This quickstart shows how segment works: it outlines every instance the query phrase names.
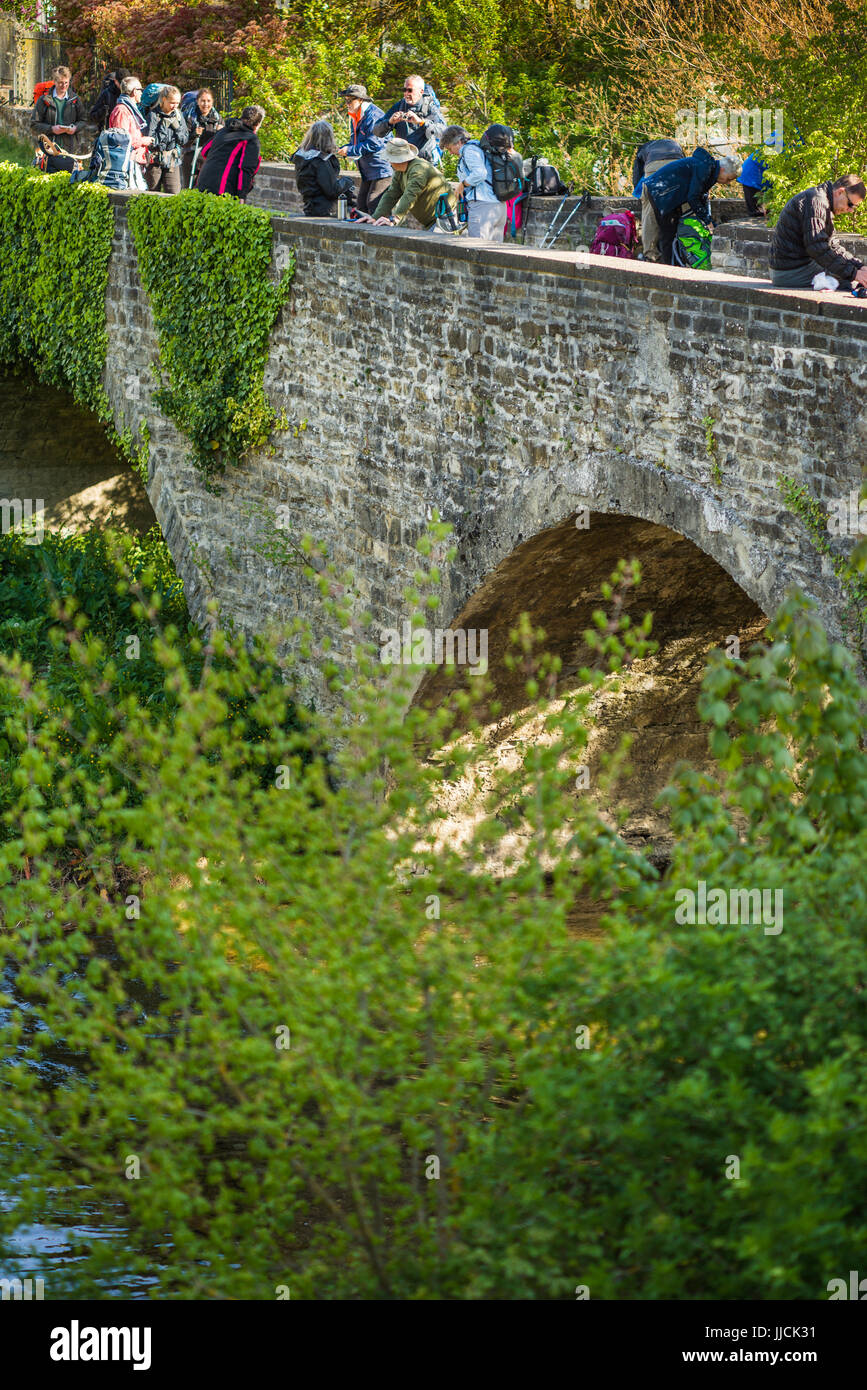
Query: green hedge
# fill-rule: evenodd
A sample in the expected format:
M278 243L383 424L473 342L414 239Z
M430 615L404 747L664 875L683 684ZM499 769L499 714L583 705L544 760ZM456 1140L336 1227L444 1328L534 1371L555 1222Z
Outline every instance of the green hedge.
M106 189L90 184L71 184L67 174L47 175L4 162L0 166L0 227L3 233L0 260L0 362L10 365L29 362L42 382L68 390L75 400L103 419L109 419L109 406L102 384L108 344L105 311L105 302L114 220Z
M277 420L265 396L263 383L271 329L289 293L295 261L275 280L271 272L272 230L269 214L236 201L188 191L169 199L143 195L130 203L128 217L136 248L141 278L151 304L159 338L163 382L155 395L158 405L192 441L194 461L206 475L217 474L266 441Z

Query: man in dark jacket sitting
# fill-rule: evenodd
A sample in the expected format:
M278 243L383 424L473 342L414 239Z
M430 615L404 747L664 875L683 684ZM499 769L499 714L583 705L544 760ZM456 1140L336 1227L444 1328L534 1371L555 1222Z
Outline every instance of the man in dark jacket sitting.
M712 221L708 193L715 183L727 184L735 180L741 168L741 161L727 155L717 159L706 149L699 147L690 157L669 162L654 174L645 178L642 195L649 199L659 226L659 242L660 258L663 264L671 264L671 253L682 208L685 203L692 213L708 223Z
M438 101L422 77L416 74L406 78L402 98L388 109L373 128L374 135L401 138L414 146L421 157L436 165L440 165L442 157L438 140L447 126Z
M667 138L661 138L644 143L637 151L634 159L632 172L633 196L641 196L641 191L636 192L637 186L646 178L657 172L666 164L685 157L685 152L677 141ZM645 259L656 262L659 258L659 227L649 198L642 198L641 227L642 247Z
M853 282L867 286L867 269L859 259L847 252L836 236L833 215L854 211L865 197L865 185L852 173L809 189L794 196L783 208L773 234L770 252L773 285L798 289L810 286L815 276L823 270L848 288Z
M201 153L204 161L195 186L199 191L236 197L245 202L261 163L261 149L257 134L265 117L265 111L261 106L252 105L244 108L239 119L231 118Z

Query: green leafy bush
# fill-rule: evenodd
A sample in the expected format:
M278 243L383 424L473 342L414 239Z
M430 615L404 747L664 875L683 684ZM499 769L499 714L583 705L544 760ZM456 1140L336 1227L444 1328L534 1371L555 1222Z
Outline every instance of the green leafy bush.
M246 452L264 444L278 420L265 397L263 382L271 329L289 294L295 262L275 280L271 272L272 230L269 214L231 199L203 195L193 190L163 200L144 195L131 200L128 211L142 282L151 304L159 338L163 383L154 395L158 405L191 440L195 464L209 477L240 459Z
M135 800L105 789L105 753L92 770L68 767L46 687L29 669L7 662L4 681L24 743L0 869L9 1064L4 1069L4 1179L13 1203L0 1213L0 1234L64 1208L66 1225L97 1210L127 1222L135 1255L95 1240L73 1246L80 1259L52 1273L47 1296L98 1294L137 1273L159 1297L478 1298L572 1297L580 1284L594 1297L824 1298L828 1280L855 1266L867 1234L864 968L867 769L860 739L863 696L847 652L829 644L802 601L791 598L773 625L771 643L741 662L713 660L700 701L719 777L685 773L668 795L679 846L665 879L621 841L574 786L591 691L647 650L648 623L631 628L621 600L638 575L621 566L589 637L597 662L573 696L557 695L558 666L524 620L508 659L524 671L531 714L546 713L546 736L527 743L522 767L496 784L462 845L444 829L450 788L475 776L488 745L473 724L471 693L429 712L405 707L418 671L383 668L343 577L323 571L317 580L339 626L357 625L357 665L344 672L323 656L339 704L286 729L288 685L264 678L247 653L216 633L197 682L171 639L153 646L178 707L170 726L128 696L110 751L136 787ZM700 883L783 892L783 927L678 925L677 894ZM577 893L589 891L606 914L604 940L576 937L568 918ZM410 601L429 619L426 572L436 581L444 536L437 529ZM231 706L242 694L262 736L250 761ZM72 884L60 873L58 842L75 844L90 877ZM489 855L509 837L508 873L492 875ZM90 647L72 634L69 658L86 671Z
M40 546L29 546L20 534L0 535L0 657L23 659L45 684L47 714L58 719L58 746L65 766L92 772L100 766L107 786L135 799L136 785L109 751L124 721L127 697L146 708L157 727L170 726L177 708L177 695L168 683L154 644L155 631L168 636L191 681L198 681L208 659L201 635L189 617L181 583L157 526L145 536L130 538L96 531L68 536L48 532ZM14 805L27 739L15 697L0 690L0 812ZM256 739L244 717L248 701L243 695L231 703L238 737ZM82 642L87 659L79 664L69 660L69 642ZM60 794L48 788L46 794L54 804ZM0 838L9 830L0 826Z
M47 175L5 163L0 165L0 204L2 208L3 252L0 262L0 362L7 365L29 363L41 381L69 390L74 399L103 419L109 419L109 406L102 384L107 348L105 301L114 219L106 190L94 184L71 184L68 174Z

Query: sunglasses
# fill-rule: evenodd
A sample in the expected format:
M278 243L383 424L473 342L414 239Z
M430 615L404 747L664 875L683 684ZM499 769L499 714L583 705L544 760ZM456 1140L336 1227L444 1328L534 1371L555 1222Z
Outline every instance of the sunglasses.
M847 192L846 197L847 203L850 210L855 210L861 205L858 203L853 203L849 197Z

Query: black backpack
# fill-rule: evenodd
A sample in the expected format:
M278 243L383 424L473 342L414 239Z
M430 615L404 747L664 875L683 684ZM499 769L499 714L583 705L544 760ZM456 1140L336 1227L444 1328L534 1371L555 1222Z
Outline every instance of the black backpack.
M530 177L530 195L539 197L556 196L562 197L569 193L569 187L563 183L556 168L548 164L537 163L534 157Z
M522 161L508 154L508 149L512 142L512 133L509 128L499 125L492 125L485 132L478 143L485 156L491 172L491 180L494 192L499 201L506 202L522 194L525 190Z

